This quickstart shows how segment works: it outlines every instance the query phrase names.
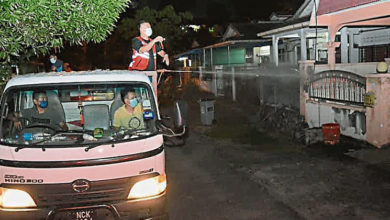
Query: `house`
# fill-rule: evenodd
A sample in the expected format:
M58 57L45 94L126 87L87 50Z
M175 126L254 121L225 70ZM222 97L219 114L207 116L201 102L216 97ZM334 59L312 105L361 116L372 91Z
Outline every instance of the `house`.
M257 34L259 30L269 30L276 26L280 26L285 18L285 16L281 16L281 18L270 21L262 21L247 23L232 23L228 25L225 32L222 37L221 42L201 48L185 52L176 56L177 60L182 60L184 59L194 52L198 55L199 49L203 49L202 56L201 65L206 68L213 68L216 66L256 66L260 64L269 62L270 50L270 41L268 40L258 39ZM273 16L277 16L275 13Z
M284 21L283 25L264 31L259 31L257 36L263 39L268 39L272 40L271 61L277 66L279 66L279 61L292 65L297 65L299 60L306 60L309 58L314 57L313 49L315 44L320 45L321 40L324 41L324 36L315 29L309 29L310 19L314 3L310 0L306 0L300 7L293 16ZM314 42L314 38L320 42ZM283 41L282 45L278 42ZM318 48L319 51L322 48Z
M260 22L246 23L233 23L229 24L222 38L222 42L204 47L204 58L203 66L212 68L216 66L256 66L260 64L269 62L270 50L270 41L268 40L258 39L256 35L259 30L267 30L281 24L281 21L258 21Z
M263 39L272 39L271 60L275 67L282 65L294 65L299 62L301 73L300 98L300 110L310 127L320 127L327 123L339 123L341 127L341 133L354 138L364 140L378 147L390 144L390 100L388 100L390 88L390 74L376 74L376 67L379 61L390 61L390 10L390 0L347 0L343 1L325 0L306 0L292 18L287 20L284 26L265 31L261 31L256 35ZM288 48L281 51L280 48ZM282 39L283 45L279 44Z

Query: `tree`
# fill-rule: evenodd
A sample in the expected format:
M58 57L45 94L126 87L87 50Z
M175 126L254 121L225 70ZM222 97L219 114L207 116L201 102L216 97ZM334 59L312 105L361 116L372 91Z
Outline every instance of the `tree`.
M214 44L222 37L220 36L224 33L221 34L222 28L220 25L206 26L208 25L201 25L199 29L197 31L193 31L192 34L193 38L199 45L201 47L210 46L208 45ZM212 28L213 32L210 31Z
M139 21L144 20L149 21L152 27L154 36L162 36L167 39L164 43L165 48L170 53L174 54L182 51L187 48L191 45L191 41L187 37L187 30L186 26L193 18L192 14L188 12L184 12L176 13L174 7L169 5L158 11L145 7L136 11L134 18L127 18L123 19L121 23L118 27L118 30L122 37L127 40L131 43L131 39L139 35L139 30L138 25Z
M28 58L33 55L39 55L46 54L54 48L62 48L65 40L72 44L82 44L82 42L100 42L106 39L107 35L111 33L119 16L119 13L123 12L131 0L46 0L36 0L32 1L20 0L0 0L0 71L9 70L10 64L17 63Z

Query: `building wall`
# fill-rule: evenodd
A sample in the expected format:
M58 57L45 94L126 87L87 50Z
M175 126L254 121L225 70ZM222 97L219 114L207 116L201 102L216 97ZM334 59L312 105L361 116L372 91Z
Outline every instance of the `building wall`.
M324 124L329 123L338 123L340 126L341 134L357 139L362 140L366 140L366 119L365 108L351 108L329 104L321 102L307 102L306 105L307 117L306 115L307 122L311 128L316 127L320 127Z
M367 91L372 94L375 98L375 102L373 106L367 108L367 141L372 144L376 146L381 147L390 143L390 98L390 74L379 74L377 75L372 75L368 76L367 81Z
M220 48L213 48L212 51L209 49L206 50L206 66L225 65L229 65L229 61L231 65L243 65L247 63L246 56L246 49L244 48L230 48L230 61L229 58L228 53L228 49L227 47L224 47ZM253 63L253 58L251 58L251 63ZM211 55L212 53L212 57L211 59ZM212 59L212 63L211 65L211 61Z
M229 64L228 49L226 48L217 48L219 49L214 49L213 53L213 57L214 65L227 65ZM243 48L230 48L230 64L245 64L245 49Z
M316 97L309 97L310 88L300 97L304 99L303 111L301 111L310 127L320 127L324 124L329 123L336 123L340 124L341 130L341 134L357 139L364 140L375 146L380 147L390 144L390 74L376 74L374 69L377 63L360 63L356 64L336 64L336 72L328 72L336 74L338 69L348 70L357 76L364 77L365 87L364 91L360 90L357 94L363 95L361 103L352 103L349 101L315 98ZM319 72L327 70L327 65L317 65L315 71L306 68L302 73L307 76L312 76ZM343 84L347 86L343 93L348 92L355 91L355 95L350 95L347 97L356 97L356 90L351 89L351 85L357 85L356 84ZM341 72L335 77L341 77L341 74L346 75ZM320 83L327 83L328 81L321 80ZM301 88L306 84L303 81ZM344 76L351 80L350 76ZM327 94L325 85L325 93L320 94ZM370 100L374 100L372 104Z

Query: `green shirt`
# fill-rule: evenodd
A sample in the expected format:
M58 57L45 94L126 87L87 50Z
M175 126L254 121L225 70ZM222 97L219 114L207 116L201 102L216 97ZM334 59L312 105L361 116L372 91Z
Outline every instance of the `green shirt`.
M126 129L141 129L145 128L145 127L143 119L143 112L142 108L140 104L138 104L135 108L133 114L129 113L126 109L124 105L115 111L113 125L115 127L120 127Z

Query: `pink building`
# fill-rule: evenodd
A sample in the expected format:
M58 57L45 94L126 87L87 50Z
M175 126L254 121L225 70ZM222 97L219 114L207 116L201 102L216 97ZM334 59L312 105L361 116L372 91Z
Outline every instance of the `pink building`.
M366 141L378 147L390 144L390 74L376 74L376 67L378 62L387 60L389 63L390 51L390 0L345 0L341 1L329 0L306 0L294 16L295 21L286 26L257 34L263 38L272 38L273 43L272 50L272 59L276 66L287 65L279 61L281 57L288 58L288 65L299 63L301 72L300 109L310 127L319 127L326 123L339 123L343 135ZM283 40L283 46L277 43Z

